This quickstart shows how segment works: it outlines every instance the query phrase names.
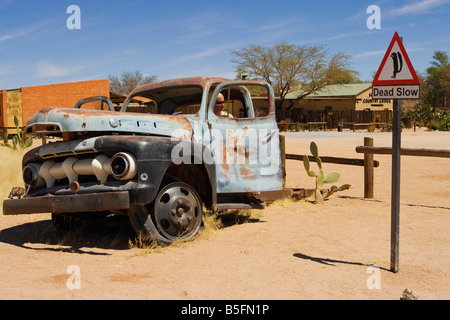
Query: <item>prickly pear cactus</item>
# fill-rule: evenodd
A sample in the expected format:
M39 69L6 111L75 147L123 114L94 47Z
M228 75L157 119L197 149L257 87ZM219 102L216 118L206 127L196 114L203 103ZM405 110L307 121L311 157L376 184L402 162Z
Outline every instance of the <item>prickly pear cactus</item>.
M19 126L19 121L17 117L18 116L14 116L14 122L17 130L17 134L13 136L12 140L12 144L11 146L8 142L8 135L6 131L2 137L2 138L4 142L0 144L1 146L5 146L11 149L12 149L16 150L18 146L21 149L29 148L32 144L33 142L32 138L26 138L25 132L21 131L20 127Z
M322 162L318 154L318 148L315 142L311 142L310 146L310 150L317 163L319 170L316 172L310 169L310 164L309 157L305 155L303 158L303 162L305 169L307 173L310 177L316 177L315 202L317 204L323 204L323 197L319 189L326 183L333 183L338 181L340 177L340 174L336 172L332 172L325 176L322 169Z

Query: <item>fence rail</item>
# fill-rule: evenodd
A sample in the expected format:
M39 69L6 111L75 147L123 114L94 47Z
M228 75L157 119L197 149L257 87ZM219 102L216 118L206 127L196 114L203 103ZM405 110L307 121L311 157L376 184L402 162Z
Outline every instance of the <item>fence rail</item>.
M364 166L364 159L346 158L333 157L325 156L320 156L322 163L329 163L345 165L362 166ZM304 155L290 154L286 154L286 160L294 160L303 161L303 159ZM316 162L316 158L312 156L308 156L309 161L312 162ZM378 167L379 166L379 162L378 161L374 161L373 165L374 167Z
M327 122L319 122L297 123L282 121L277 123L278 127L280 131L288 131L288 128L292 128L291 127L295 128L295 131L299 131L299 127L302 131L306 130L311 131L315 129L324 129L324 130L328 129L327 124Z
M450 158L450 150L427 149L407 148L401 148L401 155L410 156L434 157L441 157ZM359 146L355 148L357 153L372 154L392 154L392 148L388 147L383 147L363 146Z

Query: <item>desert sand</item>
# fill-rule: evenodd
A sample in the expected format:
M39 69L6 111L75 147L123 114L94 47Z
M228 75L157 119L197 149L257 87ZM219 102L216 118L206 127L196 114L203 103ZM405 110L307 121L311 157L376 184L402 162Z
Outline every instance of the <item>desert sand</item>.
M390 272L391 164L391 155L374 155L381 165L375 169L375 194L373 199L364 199L363 182L363 167L323 163L325 173L336 171L342 175L336 185L350 184L351 188L333 195L322 205L316 205L307 200L291 200L277 201L261 211L243 212L251 218L241 219L237 216L225 219L221 228L214 229L208 225L202 235L190 242L167 247L137 248L129 243L132 233L126 221L110 221L65 234L53 230L50 214L22 216L0 216L0 299L167 299L172 300L223 299L312 300L333 299L358 300L362 299L399 300L405 288L415 291L420 300L450 299L450 232L450 160L445 158L402 156L401 173L399 273ZM319 155L362 159L364 155L355 153L355 147L363 144L363 136L373 137L375 146L392 146L391 133L354 133L332 134L286 133L286 153L309 154L309 143L315 140L319 149ZM404 131L402 135L402 147L415 148L450 149L450 132ZM0 148L0 154L6 168L0 174L0 195L4 200L12 186L21 186L20 157L5 148ZM287 160L287 187L314 188L314 179L307 176L301 161Z

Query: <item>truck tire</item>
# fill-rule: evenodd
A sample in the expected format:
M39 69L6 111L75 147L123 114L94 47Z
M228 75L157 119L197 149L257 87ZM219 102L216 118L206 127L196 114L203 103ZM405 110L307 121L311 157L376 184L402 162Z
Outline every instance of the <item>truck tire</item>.
M199 233L202 228L203 211L202 202L196 190L189 185L183 182L172 182L162 187L152 203L145 205L134 206L129 211L129 215L131 224L136 233L140 234L150 239L154 239L160 243L170 244L176 241L185 241L190 240Z

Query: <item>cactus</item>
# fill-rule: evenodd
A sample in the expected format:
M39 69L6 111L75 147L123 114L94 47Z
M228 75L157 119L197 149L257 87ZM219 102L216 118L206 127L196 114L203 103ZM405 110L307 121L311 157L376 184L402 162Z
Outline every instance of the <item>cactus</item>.
M26 139L25 132L21 131L20 127L19 126L19 121L17 117L18 116L14 116L14 122L17 129L17 134L13 136L12 140L12 144L11 146L8 142L8 136L7 132L5 132L2 138L3 138L4 142L0 144L1 146L5 146L12 149L16 150L18 148L23 149L27 148L31 146L33 142L32 138L30 138Z
M305 155L303 158L303 162L305 169L307 173L310 177L316 177L315 200L315 204L323 204L323 197L319 189L326 183L333 183L338 181L340 177L340 174L336 172L332 172L325 176L322 169L322 162L318 154L318 148L315 142L311 142L310 147L311 154L313 155L316 160L319 169L317 173L311 169L310 171L310 166L309 157Z
M6 146L7 148L9 144L8 143L8 135L6 131L2 137L3 141L3 143L1 143L1 146Z

